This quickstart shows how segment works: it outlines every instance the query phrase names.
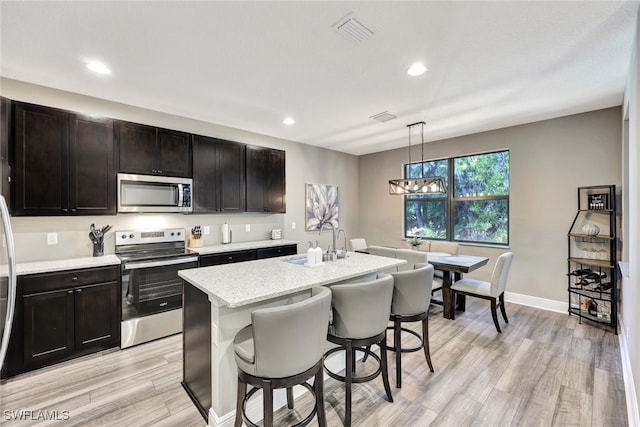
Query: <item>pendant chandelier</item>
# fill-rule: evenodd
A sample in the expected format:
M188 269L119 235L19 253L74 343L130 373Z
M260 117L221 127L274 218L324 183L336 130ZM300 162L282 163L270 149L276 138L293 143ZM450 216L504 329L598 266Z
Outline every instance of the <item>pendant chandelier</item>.
M446 186L443 178L438 176L424 176L424 127L426 123L422 121L407 125L409 129L409 165L411 165L411 133L414 126L420 125L421 129L421 170L420 177L414 178L402 178L389 180L389 194L397 195L412 194L423 194L446 193Z

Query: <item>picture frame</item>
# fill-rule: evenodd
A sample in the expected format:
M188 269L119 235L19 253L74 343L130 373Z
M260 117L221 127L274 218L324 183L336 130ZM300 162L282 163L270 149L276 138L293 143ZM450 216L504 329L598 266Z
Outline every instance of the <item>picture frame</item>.
M307 183L305 199L306 205L306 222L305 227L306 231L315 231L320 229L322 225L328 222L337 230L339 226L338 186L323 184L315 184Z
M596 193L594 194L589 194L587 200L587 208L591 210L600 210L609 209L609 202L607 193Z

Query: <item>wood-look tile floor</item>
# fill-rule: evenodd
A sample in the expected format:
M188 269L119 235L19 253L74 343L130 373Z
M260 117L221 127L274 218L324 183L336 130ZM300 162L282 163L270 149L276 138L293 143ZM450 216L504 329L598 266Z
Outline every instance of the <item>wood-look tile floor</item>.
M443 319L441 307L432 306L429 323L431 350L435 373L429 372L422 352L403 354L403 387L395 389L393 353L389 353L389 367L394 403L386 402L381 380L353 385L353 426L627 426L627 416L618 338L610 330L587 323L579 324L575 316L544 311L514 304L507 304L510 325L505 325L502 334L497 334L493 325L487 302L468 298L467 311L459 314L455 321ZM22 375L4 382L0 387L0 424L10 426L34 425L175 426L202 426L206 424L179 384L182 376L181 336L177 335L128 349L104 352ZM341 426L344 415L344 385L328 378L325 382L325 407L329 426ZM55 422L7 420L7 412L19 410L68 412L68 419ZM308 393L299 398L293 411L282 409L276 412L276 425L285 425L304 416L314 403ZM366 367L359 361L357 369L369 369L373 361L367 361ZM407 333L406 345L413 344ZM418 322L410 327L420 330Z

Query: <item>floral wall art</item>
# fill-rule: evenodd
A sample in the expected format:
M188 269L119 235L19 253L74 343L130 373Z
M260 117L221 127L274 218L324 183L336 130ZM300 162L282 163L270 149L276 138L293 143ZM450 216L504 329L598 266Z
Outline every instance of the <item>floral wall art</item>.
M321 184L306 184L306 231L318 230L324 223L330 222L338 230L338 187L336 186Z

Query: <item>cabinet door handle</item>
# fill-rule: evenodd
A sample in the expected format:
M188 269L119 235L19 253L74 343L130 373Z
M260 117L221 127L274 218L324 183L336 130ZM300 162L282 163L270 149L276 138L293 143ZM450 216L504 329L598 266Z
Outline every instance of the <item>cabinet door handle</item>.
M234 257L230 256L229 255L228 260L232 260L233 258Z
M78 277L76 276L74 276L70 279L75 282L78 281Z
M82 289L76 289L77 294L78 293L81 293L82 291Z
M66 208L62 208L63 213L64 212L68 212L68 209Z
M72 294L73 292L73 290L69 290L68 289L67 294Z
M162 170L158 170L157 173L161 174L164 172Z
M76 209L74 208L71 209L72 212L76 212Z

